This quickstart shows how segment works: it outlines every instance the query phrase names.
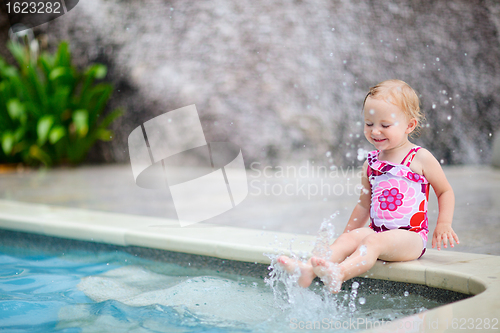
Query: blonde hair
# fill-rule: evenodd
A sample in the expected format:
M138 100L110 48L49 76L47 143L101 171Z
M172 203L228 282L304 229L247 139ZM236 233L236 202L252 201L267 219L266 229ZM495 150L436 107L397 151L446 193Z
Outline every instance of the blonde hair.
M420 101L418 96L413 88L403 81L394 79L392 80L388 80L381 82L370 88L368 93L365 98L363 104L363 110L367 99L369 97L377 99L382 99L399 107L409 119L415 118L417 120L417 124L414 130L410 135L419 134L422 127L422 122L426 119L420 108Z

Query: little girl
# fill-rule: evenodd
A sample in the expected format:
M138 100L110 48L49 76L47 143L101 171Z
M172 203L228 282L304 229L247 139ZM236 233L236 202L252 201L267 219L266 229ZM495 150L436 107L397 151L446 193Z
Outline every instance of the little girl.
M428 231L427 208L430 184L438 197L439 211L437 223L432 240L432 248L441 249L441 241L446 249L448 241L451 247L460 241L451 227L454 207L454 194L439 163L430 152L410 142L408 138L409 134L419 130L423 116L420 110L418 96L408 84L399 80L387 80L369 89L363 105L365 123L364 130L365 137L377 150L370 152L363 166L362 181L363 190L344 231L330 247L332 255L329 259L313 257L305 263L282 256L278 258L278 263L291 274L298 267L301 273L298 282L301 287L308 287L317 275L331 292L338 293L343 282L366 272L373 267L377 259L388 261L407 261L420 258L425 253ZM370 221L369 227L365 227L367 221Z

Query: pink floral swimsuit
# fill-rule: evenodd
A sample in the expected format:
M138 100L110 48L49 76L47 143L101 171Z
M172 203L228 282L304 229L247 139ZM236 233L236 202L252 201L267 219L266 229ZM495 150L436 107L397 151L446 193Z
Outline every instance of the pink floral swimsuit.
M409 167L416 153L422 147L416 146L410 150L410 151L399 165L394 165L386 161L381 161L378 159L380 151L373 151L368 154L368 168L367 173L372 189L370 215L370 228L377 232L381 232L396 229L404 229L418 233L421 237L423 241L423 250L420 257L424 254L427 241L428 227L427 208L429 193L429 183L425 177L413 172Z

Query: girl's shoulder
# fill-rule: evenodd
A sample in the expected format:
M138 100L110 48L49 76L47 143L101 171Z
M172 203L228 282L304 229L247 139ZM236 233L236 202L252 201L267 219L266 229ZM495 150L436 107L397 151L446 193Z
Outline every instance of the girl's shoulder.
M435 161L435 157L426 149L422 147L417 146L415 147L419 147L416 152L415 155L414 160L419 160L424 161L428 159L434 159Z
M437 162L436 158L427 149L420 147L416 152L413 160L410 166L411 170L420 174L423 174L423 170L424 170L426 165L430 163L435 164L433 163Z

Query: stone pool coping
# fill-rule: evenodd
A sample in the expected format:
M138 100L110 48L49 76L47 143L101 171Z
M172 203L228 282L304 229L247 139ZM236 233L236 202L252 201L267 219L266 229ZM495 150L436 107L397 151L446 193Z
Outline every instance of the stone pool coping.
M93 211L78 209L0 200L0 228L15 231L21 231L56 237L126 246L136 246L201 255L240 261L268 264L270 259L262 253L290 252L290 243L294 252L305 251L309 252L313 247L315 236L299 235L201 223L181 228L177 220ZM500 326L500 256L440 251L428 249L425 255L419 260L401 263L378 262L367 274L370 278L419 284L445 289L476 296L395 321L374 330L376 331L392 331L399 328L416 332L469 329L485 329L488 319L491 326L495 321L498 330ZM377 327L379 323L354 323L349 323L351 328Z

